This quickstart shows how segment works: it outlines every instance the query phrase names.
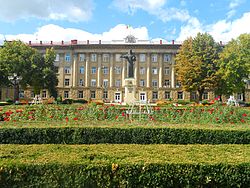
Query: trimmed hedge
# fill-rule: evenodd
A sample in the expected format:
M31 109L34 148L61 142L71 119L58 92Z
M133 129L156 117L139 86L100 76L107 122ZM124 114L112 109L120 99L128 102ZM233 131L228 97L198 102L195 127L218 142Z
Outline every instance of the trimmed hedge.
M102 143L125 144L250 144L250 130L220 130L198 129L191 129L157 128L144 128L140 127L134 128L115 128L85 127L79 128L75 127L67 128L4 128L0 129L0 144L97 144Z
M250 164L240 164L236 165L220 164L146 164L141 164L90 164L89 165L71 164L28 164L30 165L21 164L1 167L0 174L0 187L83 187L89 188L94 187L155 187L235 187L249 187L250 183Z

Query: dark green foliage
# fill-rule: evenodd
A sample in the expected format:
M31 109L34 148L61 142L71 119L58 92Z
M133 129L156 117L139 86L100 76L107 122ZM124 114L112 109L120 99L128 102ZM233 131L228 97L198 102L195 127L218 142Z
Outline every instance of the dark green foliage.
M10 128L4 128L0 129L0 143L3 144L70 144L95 144L102 143L125 144L250 144L250 130L220 130L198 129L185 129L163 128L115 128L102 128L94 127L96 128L87 127L79 128L73 127L71 128L20 128L16 129Z
M111 164L97 164L89 162L89 165L71 164L44 164L38 165L30 164L14 165L1 168L0 175L0 187L52 187L84 187L88 188L95 187L163 187L242 187L248 187L250 184L250 165L248 164L231 165L225 164L146 164L124 164L118 165L118 168L114 169Z
M66 99L62 101L62 104L72 104L73 103L73 99Z

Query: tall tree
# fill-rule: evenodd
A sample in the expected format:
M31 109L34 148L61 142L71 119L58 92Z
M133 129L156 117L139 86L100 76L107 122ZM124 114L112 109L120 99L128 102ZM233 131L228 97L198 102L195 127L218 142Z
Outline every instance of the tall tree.
M220 55L220 59L219 63L220 67L219 73L222 78L221 93L227 95L239 92L244 94L245 92L245 81L250 79L249 77L250 73L250 34L242 34L236 39L232 39L225 47Z
M212 36L206 33L202 34L199 32L195 38L189 38L185 40L180 48L176 57L176 66L177 78L181 83L184 90L191 92L198 91L198 97L200 102L202 99L202 95L206 89L214 89L218 82L218 74L217 76L218 67L217 63L219 58L218 55L220 48L219 44L215 42Z

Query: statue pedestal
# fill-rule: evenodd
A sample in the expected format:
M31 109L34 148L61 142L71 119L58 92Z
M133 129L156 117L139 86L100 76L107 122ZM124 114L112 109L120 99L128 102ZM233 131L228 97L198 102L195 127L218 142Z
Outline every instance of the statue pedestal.
M125 81L125 90L124 103L129 104L131 104L136 101L135 92L136 94L136 89L135 78L126 78Z

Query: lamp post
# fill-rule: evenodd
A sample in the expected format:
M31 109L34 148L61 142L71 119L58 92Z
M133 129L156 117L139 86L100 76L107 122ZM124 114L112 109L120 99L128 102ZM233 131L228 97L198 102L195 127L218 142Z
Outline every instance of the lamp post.
M19 98L19 84L22 78L23 77L19 76L15 73L13 75L9 76L8 77L9 81L13 84L14 88L14 102L16 102Z

